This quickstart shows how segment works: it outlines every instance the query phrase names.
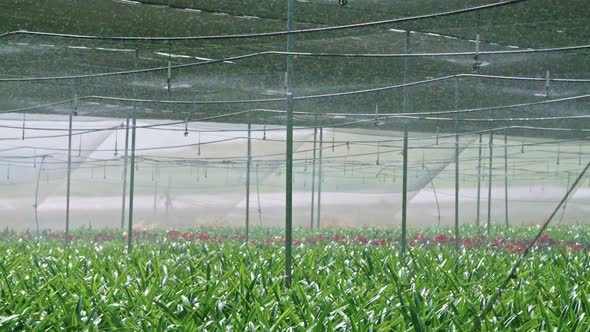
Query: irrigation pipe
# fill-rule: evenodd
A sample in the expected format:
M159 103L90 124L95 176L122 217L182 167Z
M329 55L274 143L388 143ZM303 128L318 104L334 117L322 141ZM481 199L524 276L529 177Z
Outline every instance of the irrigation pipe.
M28 35L50 37L73 39L99 40L122 41L176 41L199 40L239 39L249 38L272 37L311 33L372 27L397 23L450 16L474 12L487 9L501 7L527 1L528 0L507 0L489 4L450 11L393 19L353 24L346 25L325 27L271 32L248 34L220 35L200 36L164 37L116 37L89 35L63 34L58 33L38 32L28 31L24 30L12 31L0 34L0 38L15 35Z
M91 74L63 76L0 78L0 82L26 82L56 80L64 80L85 79L118 76L122 76L163 71L224 63L236 61L263 56L273 55L286 56L315 57L350 58L412 58L435 57L456 57L480 55L486 55L490 56L503 55L541 53L563 52L589 49L590 45L577 45L564 47L532 49L487 51L477 53L473 52L418 53L385 53L381 54L359 53L323 53L301 52L267 51L263 51L204 61L188 63L163 67L158 67ZM549 81L564 82L589 82L590 80L582 79L549 79ZM463 74L467 77L478 77L496 79L502 79L502 76L467 74ZM516 80L547 81L543 78L527 78L509 77L504 79Z
M94 95L80 97L76 100L101 100L125 102L137 103L158 104L188 105L249 104L282 102L287 101L285 97L257 99L215 100L173 100L151 99L143 99ZM301 100L318 99L347 96L391 90L421 85L463 77L473 77L473 75L461 74L457 74L407 83L403 83L380 87L314 95L294 96L293 100ZM429 115L450 114L499 109L504 108L530 106L544 104L549 104L588 98L589 94L563 98L511 105L507 105L442 112L425 112L403 113L396 113L395 116L406 116ZM69 100L60 101L36 106L0 111L0 114L25 112L31 110L73 102L74 98ZM375 117L375 114L361 113L326 113L330 115L357 116L370 116ZM240 112L245 112L249 111L282 113L286 112L281 110L272 110L254 109ZM307 114L312 115L316 113L308 112L297 112L293 114ZM378 116L377 119L381 119L384 117ZM505 78L509 80L514 78Z

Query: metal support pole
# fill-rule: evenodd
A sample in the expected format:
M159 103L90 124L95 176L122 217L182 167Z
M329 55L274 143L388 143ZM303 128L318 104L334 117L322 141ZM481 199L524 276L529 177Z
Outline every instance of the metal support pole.
M293 79L294 65L293 56L289 55L287 58L287 70L285 82L285 87L287 98L287 117L286 140L286 198L285 239L285 249L286 257L285 261L286 265L285 284L287 288L291 288L292 276L292 195L293 175L292 171L293 167L293 114L294 108L291 81ZM296 4L296 0L288 0L288 8L287 31L293 30ZM287 37L287 51L291 53L294 49L294 35L290 34Z
M171 176L168 176L168 180L167 185L166 192L165 211L166 219L168 219L169 211L172 203L171 184Z
M126 120L125 141L124 166L123 175L123 186L122 197L121 220L121 229L124 229L125 223L126 204L127 190L127 177L128 163L129 133L130 116L128 112L127 115ZM138 66L138 52L136 50L134 54L133 67L135 71ZM132 95L134 99L137 98L136 91L136 85L132 83ZM135 102L133 105L133 109L137 108Z
M454 122L455 140L455 207L454 205L455 213L455 249L458 250L459 248L459 193L460 189L459 184L459 144L458 121L458 116L456 113ZM454 87L455 91L454 95L455 103L455 110L458 110L459 95L458 84L458 79L459 78L455 77L454 82Z
M153 216L156 216L157 214L157 205L158 187L159 177L156 177L154 183L154 187L153 206Z
M40 228L38 218L38 198L40 183L41 175L43 168L44 161L47 156L48 155L43 155L41 159L40 167L39 168L36 186L35 197L35 201L33 207L34 207L35 217L36 228L37 236L39 236L40 232Z
M476 216L476 225L478 230L478 234L479 234L480 222L480 209L481 187L481 178L482 156L482 135L480 132L479 136L478 167L477 189Z
M404 255L406 250L406 246L407 216L407 176L408 154L408 131L407 124L404 128L403 153L403 165L402 200L402 224L401 247L402 255Z
M493 131L490 131L489 144L489 165L488 188L488 204L487 227L487 235L490 236L491 232L491 218L492 186L492 174L493 152Z
M128 254L131 254L133 249L132 243L133 237L133 223L134 201L134 188L136 165L135 155L136 143L136 107L134 107L132 111L131 151L130 175L129 202L129 209L128 232L128 245L127 243ZM136 49L135 56L137 60L139 53L138 52Z
M259 179L259 165L257 161L256 166L256 179L257 199L258 211L259 221L259 225L262 226L262 215L260 199Z
M129 132L129 127L130 117L128 113L126 119L125 143L124 163L123 176L122 204L121 213L121 229L124 229L125 223L125 216L127 189L127 180L128 158L128 154Z
M248 123L248 131L247 148L246 183L246 238L246 242L249 242L249 233L250 219L249 221L250 213L250 179L251 157L251 123Z
M310 229L313 230L314 224L314 217L315 195L315 191L316 169L316 163L317 141L317 126L317 112L316 115L316 120L314 123L314 139L313 148L312 171L312 175L311 196L311 200L310 223Z
M409 66L410 57L404 57L404 65L403 82L404 84L408 83L409 77ZM409 103L408 90L405 85L403 88L403 112L407 113L410 107ZM409 55L410 49L410 38L411 34L409 30L405 31L404 48L404 53Z
M317 210L316 225L318 230L320 229L321 217L321 201L322 189L322 185L323 177L322 179L323 167L323 128L320 128L319 154L318 184L317 203Z
M66 245L69 245L69 234L70 212L70 206L71 184L71 165L72 143L72 126L73 116L77 111L77 96L75 96L73 107L73 110L69 113L68 146L67 172L66 187L66 216L65 235L65 239Z
M504 167L505 173L504 171L505 181L505 227L508 228L509 226L508 205L508 150L507 139L506 128L504 131L504 158L505 160Z
M404 127L403 164L402 189L402 231L401 246L402 256L405 255L407 242L407 233L406 235L407 227L407 174L408 152L408 135L407 124ZM409 104L408 89L404 85L403 90L403 103L402 108L404 113L409 112ZM404 57L404 65L403 82L405 85L408 81L409 75L409 57ZM410 38L411 34L409 30L405 31L404 46L404 53L408 55L410 47Z

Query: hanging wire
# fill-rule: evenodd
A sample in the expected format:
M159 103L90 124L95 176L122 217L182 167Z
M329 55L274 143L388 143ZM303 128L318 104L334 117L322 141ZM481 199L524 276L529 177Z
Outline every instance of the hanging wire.
M332 129L333 135L332 140L331 151L334 152L335 150L335 130L334 128Z
M377 21L368 22L343 25L294 30L279 31L247 34L223 35L195 36L167 37L133 37L125 36L121 37L86 35L82 35L55 33L42 32L22 30L12 31L0 34L0 38L15 35L30 35L52 37L74 39L103 40L120 41L175 41L198 40L233 39L258 38L263 37L271 37L320 32L355 29L387 25L397 23L421 20L451 16L480 11L483 10L513 5L528 0L506 0L487 4L443 12Z
M422 150L422 160L421 167L423 171L425 168L425 153L423 148Z
M264 112L264 118L263 135L262 140L266 140L266 134L267 118L267 112Z
M547 100L551 99L551 83L550 72L548 69L546 72L545 95Z
M521 153L523 153L525 152L524 148L525 144L525 122L523 119L522 126L523 126L522 131L522 138Z
M23 112L23 116L22 129L22 140L26 139L25 138L25 134L26 120L26 112Z
M115 128L115 141L114 152L114 156L118 156L118 128L119 127Z
M169 97L171 94L171 88L172 68L172 57L171 59L172 53L172 49L171 42L169 39L168 44L169 47L168 52L167 72L167 93Z
M199 130L198 135L198 145L197 156L200 156L201 154L201 133Z
M377 103L375 106L375 111L374 126L378 126L383 123L380 121L379 120L379 106Z
M377 154L376 165L380 165L380 141L377 145Z
M477 72L480 68L482 64L479 60L480 48L480 23L481 15L478 11L477 24L477 29L475 45L475 52L474 59L475 61L473 65L473 70Z
M189 134L188 127L189 116L189 113L187 111L185 123L185 128L184 135L186 138Z
M79 157L81 157L82 149L82 135L80 135L79 138L78 156Z
M437 119L436 126L436 145L440 144L439 143L439 126L438 121Z

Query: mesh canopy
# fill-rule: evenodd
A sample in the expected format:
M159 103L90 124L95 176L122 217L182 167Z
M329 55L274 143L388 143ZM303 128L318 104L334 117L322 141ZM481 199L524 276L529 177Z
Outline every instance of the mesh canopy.
M242 226L248 198L250 222L266 226L283 224L285 207L286 75L287 56L292 56L295 69L289 83L294 97L293 212L295 225L308 226L319 215L322 225L387 226L401 223L403 166L403 127L409 130L407 183L409 222L416 226L454 223L456 179L460 187L461 223L485 223L491 207L490 223L536 224L549 214L588 160L589 48L586 44L588 10L582 1L526 1L495 5L492 1L418 1L403 3L372 1L338 6L336 1L312 0L298 3L295 29L327 29L296 33L293 53L286 53L286 34L264 35L285 30L286 1L175 1L117 1L78 5L56 0L51 5L28 1L0 3L0 30L6 32L0 39L0 161L2 209L13 228L61 228L67 191L68 153L71 157L71 218L73 226L115 227L121 224L131 157L130 116L136 115L135 213L137 226L185 227L199 224ZM560 223L580 223L587 214L588 186L579 187L560 216ZM396 19L400 20L336 30L328 27ZM111 37L197 36L183 39ZM251 156L248 160L248 123L252 123ZM70 136L68 115L74 112ZM432 17L408 20L404 18L422 15ZM454 174L457 154L459 178ZM248 36L219 38L239 34Z

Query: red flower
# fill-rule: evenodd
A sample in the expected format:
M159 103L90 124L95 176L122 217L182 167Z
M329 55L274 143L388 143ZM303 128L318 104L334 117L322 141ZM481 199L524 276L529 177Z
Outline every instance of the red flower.
M368 239L365 237L361 235L359 235L356 237L356 241L360 243L361 244L366 244L368 243Z
M438 234L440 235L436 235L433 239L433 241L439 244L444 244L448 242L450 238L443 234Z
M541 236L538 240L539 243L542 244L546 244L552 241L552 240L549 235L545 234Z
M167 233L167 237L172 240L176 240L179 236L180 234L181 233L175 230L169 230Z
M372 245L375 246L385 246L386 244L384 239L375 239L371 241Z
M504 245L506 241L504 238L500 237L497 237L493 239L493 247L498 248Z
M336 234L334 234L332 238L333 242L338 242L345 241L346 237L342 235Z
M413 239L421 242L425 242L426 239L424 235L420 233L415 233L413 237Z
M576 242L572 248L573 252L576 252L580 250L585 248L585 246L581 244L577 243Z

